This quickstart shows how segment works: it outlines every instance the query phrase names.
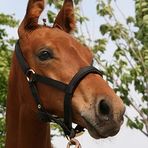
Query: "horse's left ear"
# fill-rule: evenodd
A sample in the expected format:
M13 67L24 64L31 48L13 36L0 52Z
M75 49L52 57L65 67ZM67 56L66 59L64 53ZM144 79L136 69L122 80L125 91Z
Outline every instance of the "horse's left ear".
M63 6L60 11L56 18L55 23L54 21L54 26L52 27L57 27L61 28L66 32L68 33L74 30L75 26L75 19L74 14L73 1L71 0L65 0Z

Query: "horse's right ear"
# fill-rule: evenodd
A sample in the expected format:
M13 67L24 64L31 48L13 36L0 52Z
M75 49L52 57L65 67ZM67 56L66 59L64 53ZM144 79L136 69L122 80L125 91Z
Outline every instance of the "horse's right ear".
M38 27L39 25L38 26L38 21L39 17L42 12L44 8L44 0L29 0L27 8L26 14L20 26L18 31L19 35L20 38L22 34L27 31L30 31Z
M55 20L53 27L57 27L62 29L63 30L68 33L74 30L76 24L74 15L73 0L64 0L64 3L62 7Z

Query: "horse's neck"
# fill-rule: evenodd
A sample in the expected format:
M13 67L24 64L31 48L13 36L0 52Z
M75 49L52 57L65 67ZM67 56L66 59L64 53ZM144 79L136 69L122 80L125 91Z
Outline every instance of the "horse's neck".
M6 148L34 148L32 147L39 148L50 148L50 130L49 125L38 120L37 113L33 111L31 105L29 104L34 104L33 100L30 94L28 93L29 89L23 87L24 80L23 76L20 72L19 66L17 64L14 57L13 62L17 65L12 65L11 70L9 81L9 85L7 103L6 126L7 130L6 141ZM30 100L30 102L26 101ZM24 89L23 91L21 90Z

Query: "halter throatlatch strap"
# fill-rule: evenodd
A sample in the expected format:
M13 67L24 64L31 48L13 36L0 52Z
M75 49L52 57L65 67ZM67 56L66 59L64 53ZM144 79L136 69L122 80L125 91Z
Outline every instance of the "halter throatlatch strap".
M84 130L84 128L79 125L78 124L74 130L72 127L72 98L76 88L77 88L82 79L84 79L87 75L91 73L96 74L100 74L98 75L102 76L102 73L97 69L92 66L88 66L80 69L74 76L68 85L62 82L55 80L51 78L40 75L35 73L34 70L31 69L27 63L22 53L20 46L19 47L19 42L17 42L15 48L15 50L16 56L20 64L21 68L25 75L29 84L32 95L37 105L37 106L39 113L39 117L42 121L47 122L54 122L58 124L63 128L65 135L71 138L75 137L75 134L80 132ZM63 120L53 115L52 115L48 112L46 110L42 104L38 91L37 87L37 83L42 83L46 85L54 87L59 90L65 92L64 103L64 123Z

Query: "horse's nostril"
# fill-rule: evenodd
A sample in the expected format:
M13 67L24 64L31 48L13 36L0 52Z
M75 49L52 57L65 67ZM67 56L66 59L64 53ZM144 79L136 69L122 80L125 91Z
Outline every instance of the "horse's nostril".
M108 104L105 100L102 100L99 105L99 112L103 115L108 115L110 112L110 108Z

